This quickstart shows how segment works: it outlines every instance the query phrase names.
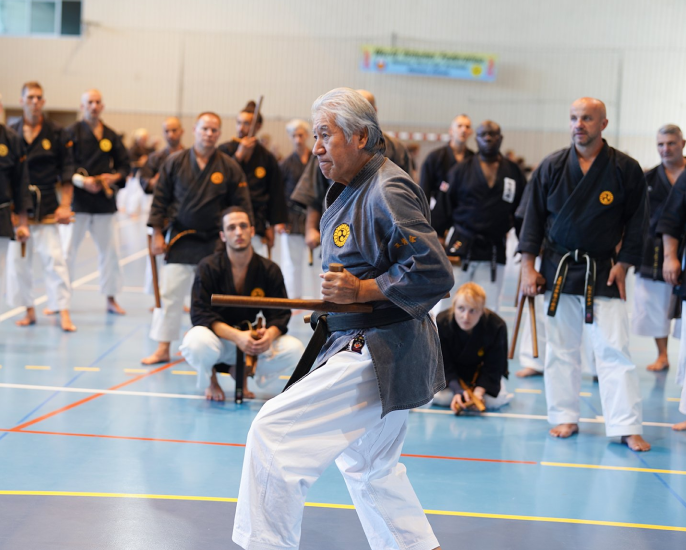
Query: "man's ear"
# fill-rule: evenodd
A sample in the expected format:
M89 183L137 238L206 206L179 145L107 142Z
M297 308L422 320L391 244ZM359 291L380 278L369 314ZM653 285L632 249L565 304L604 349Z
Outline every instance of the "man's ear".
M227 243L226 238L223 231L220 231L219 233L220 239L222 242Z
M365 148L369 138L368 132L367 128L364 128L358 135L359 139L358 148L359 149L361 150Z

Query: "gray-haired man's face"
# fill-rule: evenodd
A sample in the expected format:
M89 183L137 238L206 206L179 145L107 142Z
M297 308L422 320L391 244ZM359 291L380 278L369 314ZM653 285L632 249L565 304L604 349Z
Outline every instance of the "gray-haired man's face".
M337 126L331 116L324 114L314 116L313 126L315 143L312 151L318 158L321 170L325 177L344 184L348 184L358 172L368 155L363 150L367 140L366 135L353 134L351 141L347 141L342 129Z

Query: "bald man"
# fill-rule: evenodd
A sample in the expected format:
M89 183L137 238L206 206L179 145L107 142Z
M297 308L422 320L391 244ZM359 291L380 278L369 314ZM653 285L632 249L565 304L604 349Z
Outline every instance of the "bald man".
M578 432L580 415L581 347L591 345L595 358L606 433L607 437L618 437L634 451L648 451L651 447L642 437L642 404L637 371L629 353L629 325L625 302L626 296L625 283L627 268L641 263L643 240L647 225L646 183L642 170L635 160L609 146L601 134L608 124L605 105L597 99L581 98L573 103L570 110L571 146L552 154L543 161L532 177L532 197L528 204L520 236L519 250L522 254L522 292L530 297L545 291L547 347L544 378L549 421L554 427L549 431L553 437L566 438ZM540 273L536 271L534 261L543 247ZM588 336L582 343L582 332L585 328Z
M450 141L443 147L438 148L428 154L421 168L420 177L420 185L430 202L433 211L435 203L435 198L440 189L448 190L447 175L450 169L457 164L472 157L475 153L467 147L467 142L473 133L471 120L467 115L463 114L454 117L449 130Z
M184 149L181 141L184 131L180 121L177 117L168 117L164 122L162 126L164 136L167 146L163 149L149 155L140 172L140 183L146 193L153 194L155 185L159 179L159 173L162 166L169 156L174 153Z
M100 292L107 296L107 312L122 315L126 313L116 302L115 295L123 290L122 270L119 264L118 237L115 215L117 210L115 197L118 189L124 187L130 168L128 154L119 135L100 120L105 106L100 91L92 89L82 95L80 107L83 119L66 129L73 144L74 165L77 171L72 181L74 185L73 204L75 219L71 233L64 232L67 264L71 280L75 279L75 266L78 249L87 232L91 234L98 251L98 264L100 276Z

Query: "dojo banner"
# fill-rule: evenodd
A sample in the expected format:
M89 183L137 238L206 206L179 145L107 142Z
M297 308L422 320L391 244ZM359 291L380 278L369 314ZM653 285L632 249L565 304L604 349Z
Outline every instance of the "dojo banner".
M428 76L491 82L495 81L496 75L496 55L448 52L436 52L367 45L362 47L363 56L361 67L362 71L392 74L402 74L418 76Z

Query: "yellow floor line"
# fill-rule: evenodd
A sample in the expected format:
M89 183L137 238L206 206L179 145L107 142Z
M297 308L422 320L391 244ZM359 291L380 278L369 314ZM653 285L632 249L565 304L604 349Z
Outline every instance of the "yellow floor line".
M172 369L171 374L178 375L197 375L197 371L183 370L173 370Z
M49 366L28 365L27 365L25 367L26 370L51 370L51 367Z
M581 392L578 394L582 397L591 397L592 395L591 393L587 392Z
M602 470L629 471L634 472L657 473L679 475L686 475L686 471L658 469L614 466L598 465L586 464L566 463L544 462L540 462L540 465L547 466L570 468L597 469Z
M130 368L128 369L124 369L124 372L130 374L138 374L145 373L149 372L149 369L136 369Z
M564 518L482 513L435 510L424 510L426 514L435 515L495 519L576 524L631 528L669 531L686 532L686 527L645 524ZM136 494L124 493L70 492L56 491L5 491L0 491L0 495L11 496L58 496L81 497L112 498L150 499L167 500L225 502L236 503L236 498L171 495ZM305 503L306 507L353 510L355 506L342 504L316 503Z
M667 398L667 401L670 402L680 402L680 398Z
M99 372L101 368L95 367L74 367L74 371L93 372Z
M530 389L518 388L514 390L517 393L522 393L537 394L541 394L543 390L537 389Z

